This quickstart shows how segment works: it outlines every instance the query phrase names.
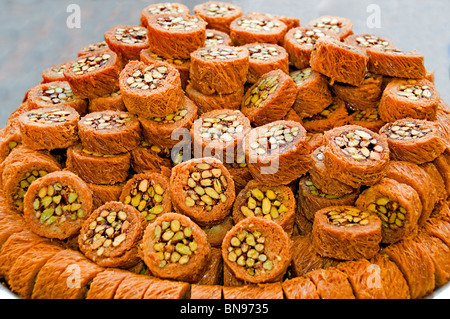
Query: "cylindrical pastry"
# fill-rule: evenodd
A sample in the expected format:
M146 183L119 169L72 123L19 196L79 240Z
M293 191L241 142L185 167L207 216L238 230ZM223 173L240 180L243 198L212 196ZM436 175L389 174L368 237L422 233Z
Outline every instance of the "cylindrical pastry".
M124 185L124 183L118 183L111 185L105 185L99 184L87 183L87 185L92 192L93 200L93 210L94 210L108 202L113 201L118 201Z
M315 214L312 233L313 243L317 248L318 253L326 257L342 260L354 260L362 258L370 259L381 249L379 245L382 239L381 221L374 213L351 206L332 206L319 210Z
M240 109L241 105L242 98L244 93L244 86L237 89L234 93L228 94L218 94L206 95L195 89L195 87L191 83L186 86L186 95L197 105L198 109L198 114L200 115L207 112L215 110L227 108L228 109Z
M65 69L70 67L71 61L65 61L60 63L59 63L52 66L44 69L42 72L43 83L51 82L56 81L66 81L64 74Z
M125 67L120 74L119 82L123 100L125 105L129 112L143 117L154 117L159 116L163 117L170 113L177 111L182 104L184 96L184 93L181 87L181 80L178 72L174 67L167 63L159 61L149 64L137 61L131 61Z
M373 108L369 108L362 110L356 110L348 108L349 116L348 125L356 125L364 127L372 131L377 132L387 123L380 118L379 113L378 106Z
M447 194L447 199L449 195L450 197L450 155L448 150L446 150L446 151L437 157L433 160L433 163L439 171L443 179L445 185L445 189Z
M312 281L308 278L301 276L303 277L296 277L283 281L282 284L283 291L286 299L319 299L319 295L317 293L316 287Z
M268 299L272 300L279 299L283 299L284 297L281 283L277 282L278 283L269 283L253 285L245 285L233 287L227 286L223 286L223 299L252 299L250 300L259 299Z
M128 276L131 275L128 271L113 268L111 269L107 269L99 273L94 277L92 282L89 287L86 297L86 299L113 299L116 291L121 282Z
M164 14L166 15L153 15L147 19L148 37L150 51L165 58L174 58L189 59L191 53L204 45L206 36L205 37L207 23L198 16Z
M311 21L306 25L313 27L328 30L335 33L338 39L342 41L347 37L353 34L353 25L349 19L343 17L333 16L322 16Z
M265 219L253 216L245 219L235 225L227 234L224 239L222 246L222 255L224 261L237 278L252 283L264 283L277 281L281 279L290 263L292 256L292 243L287 234L279 224Z
M45 83L35 86L29 90L27 102L30 110L35 109L54 106L63 107L67 106L74 108L82 117L87 111L87 101L74 95L68 81L54 81L49 83Z
M321 299L355 299L352 287L348 280L348 276L343 272L339 270L335 267L330 267L325 269L316 269L306 274L306 277L310 279L315 284L318 294Z
M253 129L245 138L243 144L249 170L253 177L269 186L270 185L288 184L308 171L310 167L311 162L309 145L307 139L306 131L300 123L292 121L288 121L280 120Z
M3 169L1 183L2 181L2 188L5 194L7 203L10 208L19 212L23 212L23 201L29 187L33 182L51 172L58 171L62 168L55 159L49 155L21 147L17 147L12 150L7 159L2 163Z
M416 232L418 227L418 221L422 212L422 205L419 197L416 191L410 186L406 184L400 183L395 180L387 178L383 178L379 183L363 191L356 201L355 205L378 215L382 222L382 243L394 243Z
M305 217L310 221L314 221L315 212L329 206L350 206L354 204L360 193L358 189L353 189L350 193L338 195L331 193L325 193L313 184L309 175L306 175L300 178L299 185L297 203L297 212Z
M167 148L163 148L156 145L150 144L144 141L141 141L140 145L131 151L131 165L133 169L136 173L141 173L145 171L153 171L157 172L162 173L168 172L170 176L170 171L172 167L171 154L171 150Z
M233 163L238 155L238 150L242 150L242 139L251 131L250 120L244 116L239 110L222 109L224 110L217 110L204 113L195 121L190 131L193 144L194 157L216 157L224 163Z
M34 232L41 236L48 238L66 239L79 232L83 221L87 219L91 213L93 205L92 192L81 178L71 172L65 171L59 171L50 173L31 184L24 198L24 216L30 227Z
M206 34L205 32L206 37L205 42L205 47L211 47L220 45L224 45L228 46L232 45L232 42L230 37L227 33L214 29L206 29Z
M352 46L357 46L363 49L374 48L379 48L377 47L384 48L393 47L393 43L392 40L385 38L372 34L352 34L345 38L343 42Z
M152 221L158 216L171 211L172 208L171 199L168 188L169 188L169 178L159 173L147 172L145 173L137 174L127 181L122 190L119 200L125 204L130 205L138 210L147 221Z
M384 90L380 101L379 108L380 117L387 122L392 122L396 120L409 117L418 119L422 119L432 121L436 120L436 114L440 99L440 95L433 84L427 80L423 79L419 80L397 79L391 81Z
M300 70L310 67L310 62L311 54L315 49L315 44L318 39L322 37L327 37L334 38L338 37L333 32L317 28L306 26L289 29L285 36L283 45L289 55L289 60L292 66Z
M289 30L293 28L301 26L300 25L300 19L297 17L286 16L282 15L266 13L261 13L264 15L268 16L268 17L277 19L285 23ZM249 12L252 13L254 12Z
M230 36L233 42L233 44L238 46L255 42L264 43L281 44L287 31L287 25L274 17L272 17L262 14L255 13L253 14L246 14L232 21L230 25Z
M294 194L290 188L283 185L271 186L267 186L263 183L250 180L244 189L239 192L234 203L232 216L235 224L246 218L253 216L270 220L272 220L279 224L288 234L293 234L294 218L296 210L296 203Z
M390 151L390 158L393 160L407 161L412 163L419 164L432 161L444 152L446 146L441 137L439 126L434 122L409 118L405 118L387 124L380 129L380 134L386 135Z
M198 299L196 300L205 299L222 299L222 291L223 287L221 285L217 285L193 284L191 287L190 299Z
M176 212L184 214L188 216L201 226L208 226L220 223L229 214L235 198L234 182L229 172L219 160L214 158L197 158L181 163L174 167L170 179L170 190L173 206Z
M318 39L315 45L316 50L311 53L310 64L312 69L317 71L329 77L334 81L341 82L356 86L360 86L364 80L367 70L368 57L362 49L345 44L336 39L325 37L323 37Z
M91 152L111 155L115 155L127 152L138 146L140 141L140 124L136 116L126 112L106 110L105 111L90 113L78 121L78 134L83 148Z
M144 49L148 48L147 31L145 27L134 25L116 25L104 33L104 37L107 44L109 48L117 54L123 66L132 60L140 60L140 51Z
M221 249L216 247L211 247L211 251L208 257L209 261L208 265L204 271L203 276L195 284L205 284L214 285L219 284L222 280L223 265Z
M335 128L324 133L324 162L331 176L345 184L355 188L364 185L373 185L381 179L389 161L389 148L385 137L362 127L351 125L344 126Z
M79 115L73 108L69 107L57 106L59 107L48 107L29 111L23 114L19 118L19 122L22 139L22 145L30 149L39 150L50 150L67 148L78 143L78 133L77 124L79 119Z
M217 224L210 226L204 227L202 228L205 233L206 233L208 241L212 247L220 247L223 241L223 239L226 234L233 226L234 225L233 220L231 215L228 215L223 221L218 224Z
M147 27L147 19L152 16L169 14L174 16L179 15L188 15L190 11L188 7L182 3L170 2L164 3L153 3L142 9L141 14L140 22L143 26Z
M302 123L306 130L310 133L322 133L331 129L345 125L349 122L349 117L345 102L338 98L333 98L331 103L325 109L318 113L308 117L302 118Z
M101 97L96 98L89 100L88 109L89 113L103 111L107 110L120 111L127 111L122 99L121 91L120 90L111 93Z
M292 107L293 109L301 118L310 117L321 112L326 108L332 104L333 100L331 93L328 87L328 78L310 68L305 68L305 69L293 71L290 75L294 81L297 87L297 93L295 102Z
M283 71L278 69L266 73L255 82L246 92L242 100L241 109L242 113L248 117L253 124L259 126L267 124L271 122L283 119L295 101L297 93L297 87L293 79Z
M189 217L175 213L166 213L158 218L146 228L142 242L142 253L143 259L152 274L162 278L195 282L199 280L208 264L211 249L206 236L202 229L192 221Z
M312 184L322 192L326 194L343 195L349 194L354 192L354 188L343 183L331 177L327 168L324 162L324 157L323 152L324 146L320 146L314 150L311 155L312 157L312 165L309 173Z
M101 154L88 151L80 144L79 144L67 149L67 153L66 168L79 176L88 183L110 185L123 182L128 178L131 162L131 156L129 152L116 155Z
M249 53L249 65L247 77L247 83L254 83L262 76L266 73L273 70L280 69L284 71L285 73L289 73L289 58L287 53L285 49L277 44L259 43L249 43L242 46L248 49Z
M211 29L216 29L223 32L230 34L230 26L231 22L241 16L242 16L242 10L239 6L235 4L217 1L209 1L197 5L193 8L195 15L200 16L203 20L207 22L207 27Z
M92 43L83 47L78 50L77 55L78 56L80 57L86 55L90 53L97 53L105 51L109 49L108 45L105 40L93 43Z
M409 52L405 52L391 46L386 47L370 47L365 50L369 59L367 66L368 71L373 73L392 77L417 79L424 78L426 74L426 71L424 63L424 55L416 51Z
M64 71L64 75L67 81L70 85L74 94L80 98L88 98L90 99L103 96L116 91L119 89L119 85L118 80L120 71L122 67L117 55L113 51L109 50L98 53L93 53L80 57L72 62Z
M246 80L249 62L249 51L245 48L241 47L223 46L216 46L214 47L208 47L200 48L191 53L190 80L195 89L206 95L217 94L230 94L235 92L243 86Z
M389 256L389 259L394 262L403 274L409 286L411 299L423 298L434 290L435 286L435 270L433 262L428 252L418 243L412 239L406 239L394 244L388 246L381 251L382 254Z
M135 209L129 205L126 205L120 202L111 201L99 207L83 222L78 239L79 248L82 253L101 267L107 267L128 268L133 266L140 261L138 254L138 245L143 235L144 230L147 225L143 216Z

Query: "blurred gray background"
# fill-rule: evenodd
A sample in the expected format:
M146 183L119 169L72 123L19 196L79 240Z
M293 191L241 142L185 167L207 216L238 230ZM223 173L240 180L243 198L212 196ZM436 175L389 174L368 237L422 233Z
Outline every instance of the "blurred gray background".
M103 33L116 24L139 24L141 10L151 3L164 2L164 0L128 0L124 1L110 0L0 0L0 127L5 125L8 115L19 106L26 91L41 81L41 73L43 69L61 62L74 59L79 48L94 42L103 40ZM230 0L230 2L240 5L244 12L264 12L289 16L299 17L301 25L322 15L336 15L348 18L354 23L354 33L371 33L392 39L397 47L404 50L418 50L424 54L427 69L435 71L436 86L445 100L450 101L450 81L449 77L450 57L450 30L448 23L450 16L450 0L273 0ZM80 9L80 28L69 28L66 21L73 22L71 4L77 5ZM177 0L193 9L194 5L207 1L193 0ZM379 24L375 29L371 22L379 10Z

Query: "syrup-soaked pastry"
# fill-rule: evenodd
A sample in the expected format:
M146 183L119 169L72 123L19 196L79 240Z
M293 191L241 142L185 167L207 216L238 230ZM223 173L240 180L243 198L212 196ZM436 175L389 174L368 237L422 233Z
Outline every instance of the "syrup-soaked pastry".
M320 210L315 213L312 234L313 242L316 247L319 254L326 257L342 260L355 260L363 258L370 259L381 249L379 245L382 239L382 227L380 218L375 213L352 206L331 206Z
M309 279L305 277L301 276L302 277L296 277L283 281L282 284L283 291L286 299L319 299L319 295L318 295L316 287L313 282Z
M319 28L330 31L336 34L337 38L341 41L350 36L353 35L353 25L349 19L343 17L335 16L322 16L308 22L307 26L310 26L315 28Z
M273 185L288 184L308 171L310 167L311 162L309 145L307 139L306 131L300 123L292 121L288 121L280 120L253 129L245 138L243 144L249 170L253 177L269 186Z
M173 168L169 187L173 205L175 211L186 215L203 227L218 224L228 215L235 199L235 195L234 182L230 174L220 160L213 158L195 158L179 164Z
M216 29L223 32L230 34L230 25L232 21L242 16L242 11L241 7L235 4L225 2L215 1L210 1L196 5L193 9L195 14L200 17L207 22L207 28L212 29Z
M127 112L114 111L109 110L105 111L90 113L78 121L78 134L83 148L91 152L111 155L115 155L127 152L137 147L140 141L140 124L137 117Z
M131 163L131 156L129 152L122 153L117 155L107 154L103 154L86 150L81 144L79 144L67 149L66 169L76 174L88 183L110 185L125 182L128 177Z
M317 292L321 299L356 299L351 285L346 274L335 267L330 267L325 269L316 269L306 274L306 277L310 279L316 285Z
M161 174L152 172L146 172L135 175L127 181L122 190L119 200L125 204L136 208L147 221L152 221L157 217L165 213L170 212L172 208L170 195L168 190L169 186L169 178Z
M191 286L190 299L209 299L207 300L216 299L222 299L222 292L223 286L221 285L214 285L196 284L192 284Z
M287 16L275 14L264 13L260 13L258 14L262 14L270 18L274 18L279 20L286 24L289 30L293 28L301 26L300 25L300 19L296 17ZM253 14L253 12L250 12L250 14Z
M409 118L405 118L387 124L380 129L380 134L386 135L390 151L390 158L393 160L407 161L416 164L420 164L433 161L445 151L445 145L440 133L439 126L434 122Z
M191 53L190 80L195 89L206 95L217 94L230 94L235 92L242 87L246 81L249 64L249 51L244 47L222 46L215 46L213 47L202 47Z
M224 164L232 176L235 184L235 189L237 195L253 177L249 171L248 166L246 162L245 155L241 149L238 149L237 155L235 161L231 163L226 163Z
M92 99L89 100L88 113L103 111L107 110L120 111L127 111L122 99L121 91L119 90L106 95L105 96Z
M448 247L450 243L450 237L448 236L450 232L450 222L447 220L435 217L432 217L427 220L423 226L422 230L429 234L430 235L438 238L444 242Z
M450 155L448 150L446 150L446 151L433 160L433 164L436 166L440 173L442 177L444 182L447 195L447 199L450 194Z
M254 83L262 76L266 73L273 70L280 69L284 71L285 73L289 73L289 58L287 53L285 49L277 44L259 43L249 43L242 46L248 49L249 53L249 65L247 77L247 83Z
M147 31L145 27L134 25L116 25L105 32L104 35L105 40L109 48L116 53L121 60L122 65L126 64L132 60L139 60L140 56L140 51L144 49L148 48Z
M209 242L212 247L218 247L222 245L223 239L228 231L233 227L234 223L231 215L230 213L221 223L210 226L204 227L202 228L205 233L206 233L208 242Z
M436 120L436 114L440 101L440 96L434 85L427 80L423 79L419 80L413 79L395 79L388 84L384 90L380 101L379 108L380 117L387 122L393 122L400 119L411 117L409 118L422 119L432 121Z
M164 174L168 174L170 177L170 171L172 167L171 150L167 148L163 148L159 146L150 144L144 141L141 141L138 147L137 147L131 151L131 165L133 169L136 173L142 173L145 171L152 171Z
M377 107L364 109L365 110L356 110L347 108L349 115L348 125L356 125L364 127L372 131L377 132L387 123L381 119L379 115L378 104Z
M375 46L373 47L369 47L365 49L369 60L367 66L368 71L377 74L398 78L420 79L425 77L427 72L424 63L424 55L417 51L405 52L394 47L390 46Z
M355 87L351 85L340 83L334 83L332 87L333 93L345 102L350 107L355 110L365 110L369 108L373 108L377 107L382 95L382 82L383 76L367 72L363 81L360 86Z
M235 224L244 219L253 216L270 220L272 220L280 225L288 234L292 234L293 230L296 205L294 194L292 190L287 186L282 185L272 186L267 186L263 183L251 180L237 196L233 208L233 220Z
M281 283L277 282L278 283L269 283L253 285L246 285L234 287L224 286L223 289L223 299L283 299L283 292Z
M301 119L313 116L321 112L331 105L333 101L332 95L328 87L328 78L310 68L304 68L306 69L292 71L290 74L297 86L297 94L295 102L292 107L294 111L298 114Z
M238 150L242 148L242 141L245 135L249 133L251 129L250 120L237 110L225 109L221 110L217 110L204 113L194 122L190 130L193 143L194 157L216 157L224 163L234 163L237 156ZM201 155L197 156L200 151Z
M244 15L232 21L230 25L230 36L233 42L233 44L238 46L253 42L264 43L281 44L288 29L287 25L283 22L273 17L268 16L264 14L253 13Z
M315 50L315 45L317 40L322 37L337 38L336 34L328 30L306 26L291 28L286 34L283 43L283 45L289 56L290 64L297 69L302 70L310 66L310 60L312 52Z
M383 174L389 162L389 149L386 137L371 131L365 128L353 125L347 125L335 128L324 133L324 162L331 176L345 184L356 188L362 185L372 185L378 182L383 176Z
M57 171L48 174L32 183L28 189L24 199L24 216L30 227L36 234L48 238L66 239L79 232L82 224L91 214L93 205L92 192L81 178L74 174L68 171Z
M209 257L209 261L208 265L204 271L203 276L195 283L202 285L216 285L221 283L222 279L223 265L221 249L217 247L211 247L211 251Z
M88 258L97 264L102 267L130 268L140 261L138 254L138 244L142 237L147 224L142 214L131 206L118 202L111 201L96 209L83 223L78 238L79 247L81 252Z
M99 53L105 51L109 49L109 47L106 41L103 40L98 42L92 43L81 48L79 50L77 53L77 56L80 57L86 55L90 53Z
M181 87L181 80L178 71L172 66L165 62L159 61L149 64L138 61L131 61L125 67L120 74L119 82L123 100L126 107L129 112L143 117L155 117L159 116L163 117L170 113L175 112L179 109L182 104L184 97L184 93Z
M202 229L188 217L177 213L166 213L159 217L151 224L146 228L141 246L143 259L148 268L153 275L161 278L191 282L197 282L203 275L209 261L209 256L211 249L206 236Z
M147 19L148 39L150 51L165 58L172 58L189 59L191 53L204 45L206 37L206 28L207 24L203 19L198 16L165 14L163 15L153 15Z
M73 93L79 98L86 98L90 99L103 96L116 91L119 89L118 77L122 66L117 55L113 51L109 50L98 53L91 53L76 59L69 64L67 68L64 69L64 76L67 82L69 83Z
M410 186L389 178L383 178L379 183L363 191L356 201L355 205L360 208L367 210L378 215L382 222L382 243L394 243L415 233L418 228L418 221L422 212L422 204L416 191Z
M352 46L357 46L365 50L369 48L393 48L393 41L390 39L378 36L374 34L351 34L342 41L345 43Z
M353 205L358 197L360 193L358 188L353 189L351 193L337 195L332 193L325 193L312 182L310 175L305 175L299 179L299 185L297 201L297 214L302 215L312 222L314 219L315 212L326 207L331 206Z
M250 283L261 283L274 282L280 280L284 274L291 261L292 255L292 243L287 234L280 225L272 221L253 216L242 220L233 227L227 234L224 239L222 246L222 253L223 259L232 272L237 278Z
M35 110L31 110L23 114L19 118L19 122L22 139L22 145L30 149L37 150L49 150L67 148L79 142L77 125L79 118L79 114L71 107L56 106L54 107L43 108Z
M211 47L220 45L224 45L228 46L232 45L232 42L230 37L227 33L214 29L206 29L206 34L205 32L206 37L205 42L205 47Z
M93 200L93 209L96 209L101 206L108 202L113 201L118 201L124 185L124 183L118 183L111 185L105 185L99 184L87 183L87 185L92 192Z
M446 144L446 147L447 153L450 149L450 106L441 98L437 109L436 116L436 121L440 128L442 136L443 139Z
M188 97L184 97L183 101L177 110L164 116L152 117L140 117L139 120L141 124L142 134L145 141L153 145L157 145L161 147L171 149L180 142L180 137L190 129L194 121L197 117L197 106Z
M44 83L56 81L66 81L66 79L64 75L64 70L70 66L70 61L64 61L44 69L42 72L42 82Z
M5 205L6 201L2 200L3 207L0 211L0 219L2 227L0 229L0 249L9 237L14 234L24 230L28 228L23 216L18 214L9 208Z
M182 3L170 2L164 3L153 3L142 9L141 14L140 22L143 26L147 27L147 19L152 16L169 14L174 16L179 15L188 15L190 11L188 7Z
M246 91L242 100L241 109L242 113L248 117L253 125L261 126L274 121L282 120L291 108L295 101L297 93L297 87L293 79L283 71L278 69L266 73L261 77Z
M316 51L315 49L311 54L310 63L312 69L317 71L325 75L335 81L345 83L356 86L360 86L364 81L367 69L368 58L364 51L357 47L350 46L336 39L324 37L320 37L315 44Z
M437 199L436 206L437 208L440 204L444 203L447 196L447 194L445 186L445 182L437 167L435 166L433 162L427 162L419 165L421 168L425 170L427 174L431 177L431 184L435 191L437 195Z
M394 262L400 270L405 278L409 287L411 299L416 299L423 298L434 290L435 286L435 269L433 261L426 249L423 246L413 239L405 239L382 249L381 253L388 256L390 260Z
M86 114L88 103L86 99L81 99L74 94L68 82L64 80L65 81L54 81L47 83L43 83L33 87L29 90L27 102L30 110L35 109L51 107L71 107L77 111L82 116Z
M116 291L121 282L128 276L131 276L131 273L127 271L115 268L110 268L112 269L107 269L97 274L93 279L89 287L89 289L86 295L86 299L113 299Z
M338 98L333 98L331 103L324 109L320 112L311 116L302 119L302 124L309 133L322 133L337 127L345 125L349 122L349 115L344 101L343 101Z

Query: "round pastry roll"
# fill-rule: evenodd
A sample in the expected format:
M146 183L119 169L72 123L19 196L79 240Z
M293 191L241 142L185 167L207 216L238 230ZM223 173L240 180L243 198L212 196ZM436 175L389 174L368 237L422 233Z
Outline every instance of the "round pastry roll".
M382 127L387 123L380 118L379 113L378 106L373 108L369 108L362 110L358 110L348 109L349 117L348 124L361 126L375 132L379 132Z
M43 237L49 238L64 239L68 238L78 233L84 220L91 214L93 205L92 192L81 178L71 172L65 171L57 171L48 174L32 183L28 189L24 199L24 216L33 232Z
M308 22L307 26L310 26L315 28L319 28L330 31L336 34L336 35L339 40L343 40L349 36L353 35L353 25L349 19L343 17L333 16L322 16L309 22Z
M372 34L351 34L342 41L345 43L353 46L357 46L363 49L372 48L386 48L393 47L393 40L385 38Z
M93 208L94 210L108 202L113 201L118 201L124 185L124 183L118 183L111 185L95 184L91 183L87 183L88 187L93 193Z
M293 80L288 74L281 70L277 69L266 73L255 82L246 92L242 100L241 109L242 113L249 118L252 124L259 126L267 124L271 122L283 119L291 108L295 101L297 93L297 88Z
M226 33L218 30L212 29L206 29L206 34L205 32L206 37L205 42L205 47L211 47L220 45L224 45L228 46L232 45L232 42L230 36Z
M103 96L116 91L119 89L118 77L122 66L116 53L110 50L98 53L91 53L78 58L70 63L68 67L64 69L64 75L66 80L70 85L74 94L80 98L86 98L90 99Z
M316 247L319 254L325 257L333 258L341 260L355 260L363 258L370 259L381 249L379 245L382 239L382 231L381 220L377 215L366 210L362 210L353 206L332 206L321 209L315 213L312 234L313 242Z
M294 219L296 208L295 198L292 190L287 186L282 185L272 186L266 186L265 184L251 180L239 193L236 198L233 208L233 220L235 224L248 217L254 216L274 221L280 225L288 234L292 234L293 231Z
M222 256L224 261L231 271L238 279L251 283L259 283L272 282L280 280L286 271L291 262L292 256L292 243L288 235L279 224L269 220L253 216L244 219L238 223L228 232L223 241L222 248Z
M202 276L205 270L208 265L211 248L207 240L205 232L194 222L189 217L175 213L166 213L158 218L146 228L142 241L141 248L141 252L143 259L149 270L154 276L167 279L187 281L188 282L197 282Z
M400 119L409 117L418 119L422 119L432 121L436 120L436 114L439 103L440 96L434 85L429 81L425 79L418 80L414 79L397 79L389 82L388 84L383 92L379 105L379 112L382 119L387 122L393 122Z
M324 133L324 162L329 172L330 176L349 186L356 188L362 185L373 185L381 179L389 162L389 149L386 137L359 126L349 125L335 128Z
M148 48L147 31L145 27L134 25L116 25L105 32L104 35L105 40L109 48L116 53L121 60L122 65L126 64L132 60L139 60L141 50Z
M69 67L70 67L70 62L72 61L65 61L60 63L59 63L52 66L44 69L42 72L43 83L46 83L56 81L66 81L64 74L64 70Z
M230 94L235 92L245 84L247 75L249 62L249 52L245 47L222 46L216 46L212 47L206 47L200 48L191 53L190 80L195 89L206 95L217 94Z
M105 51L109 49L108 45L105 40L97 42L85 46L80 49L79 48L78 54L77 52L78 57L86 55L90 53L97 53Z
M142 215L135 209L120 202L111 201L99 207L83 222L78 239L79 246L82 253L101 267L113 267L126 268L131 267L140 261L138 254L138 244L147 225Z
M89 100L88 113L103 111L107 110L120 111L127 111L122 99L121 91L119 90L108 94L102 97L96 98Z
M430 121L406 118L384 125L380 130L380 134L386 135L390 151L390 157L394 160L407 161L412 163L419 164L432 161L444 152L446 146L441 136L438 124Z
M105 111L90 113L78 121L78 133L81 143L86 150L103 154L114 155L127 152L137 147L140 141L140 125L137 117L127 112L114 111L109 110Z
M243 147L250 172L255 179L269 185L288 184L308 171L311 163L310 148L307 139L306 131L299 122L280 120L255 128L244 138Z
M335 97L329 105L324 109L318 113L308 117L302 118L301 122L306 130L310 133L322 133L326 131L330 130L336 127L342 126L347 124L349 120L349 116L347 108L344 101L340 99Z
M22 144L29 149L40 150L50 150L67 148L79 142L77 125L79 118L79 114L73 108L69 107L60 106L58 107L48 107L29 111L19 116L20 131L22 136Z
M244 116L239 110L222 109L208 112L201 115L194 123L191 129L191 136L193 143L195 157L216 157L224 163L233 163L238 155L238 151L242 150L241 146L244 136L250 132L251 128L249 119Z
M172 167L171 154L171 150L167 148L163 148L159 146L148 143L144 141L141 141L140 145L131 151L131 165L133 169L136 173L142 173L146 171L152 171L164 173L162 172L166 171L170 176L170 171Z
M175 211L186 215L203 227L220 223L229 214L235 198L235 193L234 182L231 175L219 159L212 158L197 158L181 163L174 167L171 174L169 187L173 205Z
M241 16L242 16L242 9L237 5L230 3L223 2L217 1L210 1L194 6L194 11L195 15L200 16L203 20L207 22L207 28L214 29L230 34L230 26L231 22Z
M379 183L363 191L356 201L356 206L377 214L380 218L382 222L382 243L394 243L414 233L417 229L418 221L422 212L422 204L417 192L410 186L389 178L383 178Z
M248 43L252 43L256 42L261 43L266 43L281 44L288 28L286 24L274 17L263 14L255 13L244 15L232 21L230 25L230 36L233 42L233 44L239 46Z
M165 116L170 113L177 111L182 104L184 96L184 93L181 87L181 81L179 73L174 67L165 62L159 61L149 64L138 61L131 61L125 67L120 74L119 82L123 100L125 105L129 112L143 117L150 117Z
M169 178L159 173L149 172L145 172L143 173L137 174L127 181L123 188L119 198L120 201L137 209L147 221L153 221L158 216L164 213L170 212L172 208L171 199L168 188L169 188Z
M152 16L169 14L174 16L179 15L188 15L190 11L186 5L179 3L174 2L170 3L169 1L165 3L154 3L149 5L142 10L141 13L140 23L147 28L147 22L148 18Z

